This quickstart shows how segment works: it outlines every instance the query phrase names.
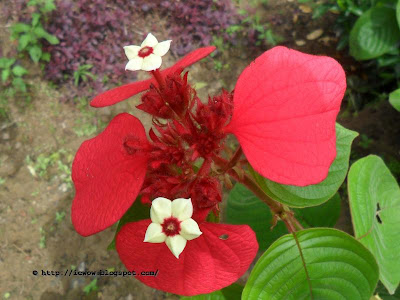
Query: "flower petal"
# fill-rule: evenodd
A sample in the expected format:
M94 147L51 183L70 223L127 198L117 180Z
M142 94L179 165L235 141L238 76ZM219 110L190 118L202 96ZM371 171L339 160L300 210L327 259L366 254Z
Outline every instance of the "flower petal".
M146 80L135 82L117 87L98 95L91 101L90 105L93 107L103 107L112 105L127 99L139 93L149 89L151 83L158 87L158 83L152 78ZM161 71L164 77L174 72L181 68L185 68L204 58L213 52L216 49L213 45L208 47L200 48L193 51L188 54L171 67Z
M161 42L157 44L154 48L154 54L159 56L163 56L169 51L172 40L167 40L162 42Z
M138 57L138 53L141 48L140 46L131 45L129 46L124 46L123 48L128 59L129 60L131 60L137 57Z
M95 137L82 143L75 157L72 167L72 178L76 190L76 194L72 204L72 222L77 232L84 236L91 235L103 230L119 220L135 200L143 183L147 167L148 154L144 151L139 151L129 155L123 146L127 138L132 138L138 141L143 145L148 145L144 128L140 121L135 117L125 112L116 116L102 133Z
M172 215L181 221L183 221L187 219L192 217L193 211L193 206L191 200L191 199L178 198L172 201Z
M141 70L142 68L143 63L144 59L140 57L137 57L130 60L129 61L126 66L125 69L126 70L134 71Z
M149 47L155 47L158 43L157 39L150 33L149 33L143 42L142 41L141 48L148 46Z
M187 240L192 240L200 236L202 233L200 230L198 225L193 219L189 218L182 222L181 221L180 227L181 225L181 230L179 234Z
M167 237L162 230L162 226L159 224L155 223L151 223L148 227L145 235L144 242L156 243L160 243L165 242L165 241Z
M168 247L171 251L175 257L179 259L179 255L181 254L185 247L187 242L187 240L183 237L179 235L174 235L176 236L169 236L167 237L165 242Z
M268 179L284 184L303 186L317 183L321 181L327 176L329 168L336 155L335 122L346 87L345 73L339 63L329 57L309 55L282 47L275 47L259 57L242 72L236 85L234 95L234 111L231 123L227 126L226 131L235 134L239 141L247 158L254 169Z
M149 56L144 57L142 67L141 69L145 71L151 71L160 68L162 61L161 57L154 54L150 54Z
M152 205L150 211L150 216L153 223L163 224L165 218L167 218L171 217L171 207L172 203L169 199L161 197L158 197L152 201Z
M232 225L203 223L199 225L203 234L194 240L188 241L184 250L177 260L165 244L143 243L143 238L151 220L141 220L143 221L129 223L123 226L116 238L116 248L121 259L128 270L158 270L157 276L142 276L134 277L147 285L171 293L187 296L210 293L223 288L233 283L243 275L256 255L258 248L257 240L254 233L248 225ZM228 235L228 239L221 239L221 235Z

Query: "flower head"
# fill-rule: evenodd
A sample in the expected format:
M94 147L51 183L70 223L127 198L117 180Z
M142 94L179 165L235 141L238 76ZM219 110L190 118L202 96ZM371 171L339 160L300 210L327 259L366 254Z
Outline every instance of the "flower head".
M129 60L125 68L127 70L135 71L139 70L150 71L160 68L162 61L161 57L165 55L168 51L170 47L171 40L164 41L159 43L155 37L151 33L150 32L140 46L131 45L124 47L125 53Z
M131 83L114 88L98 95L91 101L90 105L93 107L103 107L113 105L117 103L125 100L139 93L149 89L152 84L158 86L157 81L153 78L148 79ZM183 69L206 57L213 52L217 48L214 46L209 46L194 50L178 61L172 66L159 72L164 76L174 73L178 70Z
M177 259L185 247L187 242L196 238L202 234L197 223L191 217L193 213L193 207L190 199L179 198L172 201L165 198L159 197L152 201L152 206L150 212L152 222L148 227L145 235L144 242L157 243L161 243L165 242L168 247Z

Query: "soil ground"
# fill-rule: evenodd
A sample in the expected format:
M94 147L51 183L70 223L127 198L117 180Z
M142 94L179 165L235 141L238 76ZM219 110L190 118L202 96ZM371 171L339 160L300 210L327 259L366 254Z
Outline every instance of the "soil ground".
M0 175L5 181L0 187L0 298L16 299L179 299L175 296L149 288L133 278L97 277L97 290L85 294L84 288L96 278L88 277L41 276L41 270L63 271L74 268L81 271L106 269L125 270L116 252L105 250L113 237L115 228L111 228L91 237L83 238L75 232L70 220L70 208L74 193L69 177L68 168L80 144L97 133L118 113L127 111L141 118L146 118L146 127L150 127L150 119L133 107L140 101L137 97L109 108L93 109L85 103L78 105L59 101L68 91L61 88L55 88L41 78L41 73L37 71L37 76L31 76L31 104L25 104L25 99L11 99L9 117L0 121ZM276 0L263 7L263 21L271 23L275 33L285 38L283 45L308 53L332 56L340 61L348 72L357 67L357 63L343 53L335 51L336 38L331 28L335 18L332 13L313 21L308 7L293 1ZM346 127L357 131L368 138L361 143L356 139L352 158L362 157L370 153L380 154L385 158L400 161L399 115L385 101L364 109L357 115L350 112L340 117L339 121ZM201 98L217 93L221 88L232 89L240 72L258 53L248 53L245 49L233 49L216 56L225 66L220 72L214 71L214 64L211 57L189 69L191 82L203 82L207 85L199 91ZM344 199L342 216L338 224L339 228L351 232L347 203ZM9 33L5 29L0 37L3 52L9 45ZM321 36L311 40L306 36L322 29ZM90 134L83 135L79 130L85 123ZM152 32L157 36L166 36L164 32ZM10 25L2 22L0 26L6 28ZM37 276L32 275L33 270L40 272ZM29 70L36 70L33 64ZM171 57L167 63L174 62Z

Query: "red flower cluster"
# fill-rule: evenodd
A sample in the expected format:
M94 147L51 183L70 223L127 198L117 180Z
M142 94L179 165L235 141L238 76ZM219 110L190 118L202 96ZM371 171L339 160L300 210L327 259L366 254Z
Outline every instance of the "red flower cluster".
M159 270L159 276L137 278L150 286L179 295L192 295L210 292L225 287L239 278L247 269L259 248L254 234L248 226L236 226L208 223L204 220L211 209L217 210L222 197L220 183L211 171L214 158L223 150L226 136L231 133L237 137L248 161L254 169L269 179L282 183L303 186L323 181L336 154L335 140L335 121L346 86L345 75L340 65L332 58L308 55L282 47L276 47L264 53L243 71L236 85L234 93L223 91L221 95L209 98L207 103L202 103L187 80L187 74L181 75L183 69L212 52L215 48L207 47L192 52L173 66L163 71L154 71L154 79L134 83L114 89L96 97L90 105L97 107L112 105L142 91L146 91L138 108L152 115L155 130L150 129L148 141L144 128L138 119L127 113L117 115L103 132L96 137L83 143L77 153L73 165L72 176L76 189L76 195L72 207L72 221L77 231L84 236L94 234L110 226L121 218L139 194L146 203L159 196L169 198L191 198L194 210L193 218L199 225L202 235L189 241L178 260L163 244L144 243L143 238L151 220L145 220L126 224L117 235L116 247L121 259L128 269ZM201 157L202 164L199 169L194 164ZM228 239L219 238L227 233Z

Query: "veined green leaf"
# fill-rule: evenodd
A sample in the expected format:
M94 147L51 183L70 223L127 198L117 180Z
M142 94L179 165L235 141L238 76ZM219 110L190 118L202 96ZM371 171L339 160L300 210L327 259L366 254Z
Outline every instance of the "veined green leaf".
M349 44L350 48L350 54L358 60L365 60L378 57L390 51L400 39L400 31L396 19L396 13L394 9L386 7L374 7L365 12L356 22L350 33L350 40Z
M348 185L350 205L353 224L355 235L376 257L380 270L380 279L391 294L394 293L400 281L400 189L398 184L384 163L382 159L375 155L371 155L359 160L351 166L348 178Z
M315 228L300 231L296 233L299 245L292 234L285 235L276 241L260 258L252 271L244 289L242 299L251 300L261 299L276 300L335 300L339 299L348 300L368 300L372 295L378 281L379 271L374 257L362 244L346 233L333 229Z

